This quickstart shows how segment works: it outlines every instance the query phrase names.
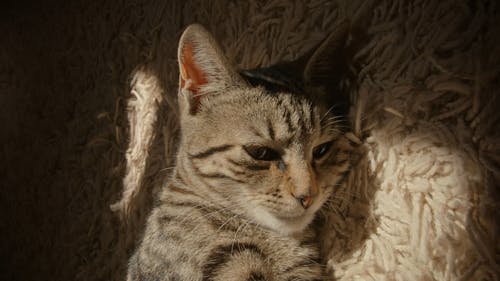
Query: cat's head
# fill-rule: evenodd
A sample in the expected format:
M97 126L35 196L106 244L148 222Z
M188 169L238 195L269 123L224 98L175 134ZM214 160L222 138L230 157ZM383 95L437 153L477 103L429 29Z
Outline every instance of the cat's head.
M242 78L222 53L221 49L210 34L200 25L190 25L180 39L178 55L180 70L179 105L181 128L181 135L176 171L196 192L210 201L246 217L259 224L284 234L301 232L312 220L315 213L327 199L348 165L345 157L339 159L337 141L342 136L338 121L328 104L314 104L307 97L285 93L271 94L261 87L252 87ZM305 69L310 72L321 56L315 53Z

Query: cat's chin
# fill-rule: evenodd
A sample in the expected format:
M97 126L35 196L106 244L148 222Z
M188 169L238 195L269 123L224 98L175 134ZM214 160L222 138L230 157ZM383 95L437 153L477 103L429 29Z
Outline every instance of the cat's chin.
M306 212L300 216L292 217L281 217L273 214L264 209L256 208L251 210L250 211L250 216L259 224L271 229L276 232L280 234L285 236L297 234L301 232L310 224L314 217L313 213Z

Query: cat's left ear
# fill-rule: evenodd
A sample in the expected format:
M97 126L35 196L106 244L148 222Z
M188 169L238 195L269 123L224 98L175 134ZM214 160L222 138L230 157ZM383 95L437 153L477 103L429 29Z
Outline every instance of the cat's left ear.
M203 98L211 94L220 93L230 88L245 85L242 79L223 54L221 49L210 33L203 27L197 24L191 24L183 33L179 42L178 55L180 77L179 86L179 103L183 112L185 110L191 114L196 113Z

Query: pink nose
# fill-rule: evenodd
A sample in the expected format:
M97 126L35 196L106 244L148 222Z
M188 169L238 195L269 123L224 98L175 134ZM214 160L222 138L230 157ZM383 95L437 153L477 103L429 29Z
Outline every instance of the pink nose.
M306 209L311 206L313 202L313 198L311 196L307 195L303 196L296 197L300 204Z

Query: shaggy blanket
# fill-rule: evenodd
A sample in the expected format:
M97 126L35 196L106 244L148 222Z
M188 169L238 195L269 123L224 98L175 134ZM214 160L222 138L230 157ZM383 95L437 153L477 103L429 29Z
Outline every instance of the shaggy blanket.
M389 1L377 3L324 3L314 2L304 5L273 1L262 6L234 7L232 14L243 15L244 11L250 10L251 25L231 21L223 28L209 25L224 45L229 56L239 62L242 67L266 66L282 59L290 59L304 52L331 30L337 21L344 17L352 20L353 31L351 43L353 49L352 68L356 78L350 82L353 101L350 119L354 128L347 136L359 146L353 158L356 164L347 182L336 191L325 213L326 218L321 231L322 253L335 280L498 280L498 230L495 224L496 202L492 200L498 168L490 150L498 150L498 97L489 93L498 81L498 53L488 49L488 45L495 47L495 37L488 28L493 20L492 3L465 3L430 1L419 2ZM165 154L147 153L153 141L162 100L168 105L175 105L175 91L164 94L153 74L141 69L134 76L130 105L131 142L127 153L128 169L124 182L125 189L122 201L112 207L130 215L130 202L142 186L151 186L157 176L145 177L146 161L152 157L165 157ZM162 128L167 157L166 170L171 162L175 138L171 136L177 128L171 121L176 114L169 114ZM175 73L176 64L170 64L168 73ZM256 7L263 9L252 19L253 12ZM166 83L176 85L176 75ZM169 107L166 112L175 112L175 107Z
M344 83L351 96L351 131L346 135L356 145L352 157L354 167L343 185L338 188L323 212L320 238L322 255L333 280L500 280L499 198L500 168L500 92L500 8L495 1L384 0L380 1L199 1L154 1L146 3L68 3L61 6L35 7L39 17L15 21L19 28L44 23L42 36L8 32L1 73L8 93L32 93L11 98L1 97L5 104L37 104L35 112L25 116L7 107L3 114L12 120L4 129L10 134L3 149L7 160L34 161L31 177L19 180L21 173L10 169L6 178L7 186L27 186L0 198L7 211L2 224L8 244L4 248L11 258L1 279L74 280L123 280L127 261L143 228L155 192L164 185L172 166L178 132L176 98L178 78L176 55L177 42L182 30L190 23L199 22L214 34L231 60L243 69L264 66L299 56L329 34L340 20L350 20L351 34L348 42L350 73ZM42 40L49 35L49 45L37 44L27 57L16 44ZM46 64L48 71L24 86L23 77L34 77L44 71L30 68L33 60ZM27 200L34 206L12 204ZM66 13L51 20L50 16L62 11ZM39 161L30 157L40 151ZM43 136L29 142L30 136Z

